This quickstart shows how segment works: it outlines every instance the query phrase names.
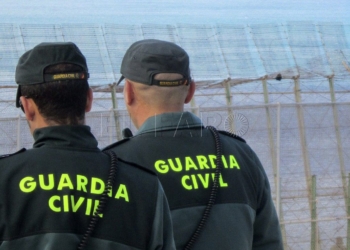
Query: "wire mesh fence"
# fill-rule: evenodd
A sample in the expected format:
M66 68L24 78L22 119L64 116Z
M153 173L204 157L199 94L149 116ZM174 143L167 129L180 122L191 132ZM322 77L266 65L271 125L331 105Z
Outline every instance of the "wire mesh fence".
M279 74L284 79L323 77L343 78L348 75L348 70L350 59L349 45L350 33L350 27L341 23L316 23L306 22L289 22L285 24L276 23L248 25L222 24L210 25L188 24L165 25L153 24L131 25L105 24L106 25L89 24L0 24L0 86L14 86L13 75L19 56L39 43L44 42L56 42L71 41L76 43L86 57L89 65L91 77L90 82L93 86L106 86L118 80L120 76L119 70L122 57L126 49L135 41L149 38L166 40L174 42L183 47L190 54L192 76L198 82L203 82L206 86L227 80L233 84L237 84L259 79L275 79Z
M285 249L301 250L330 249L337 244L339 249L350 249L350 200L349 196L350 150L350 54L349 50L350 26L337 23L290 22L286 24L236 25L221 24L213 25L169 24L159 25L152 24L132 25L56 24L28 25L0 24L0 154L12 153L23 147L31 148L33 141L24 117L20 110L15 108L14 99L16 92L14 77L15 66L20 55L40 42L55 41L71 41L76 43L87 57L91 77L89 83L94 89L93 111L87 114L86 121L102 148L121 139L121 129L128 127L135 133L135 129L126 110L122 95L122 86L113 85L120 77L119 70L123 55L132 42L149 37L175 42L185 48L190 55L192 76L197 83L195 98L185 108L198 115L205 125L209 125L241 135L256 152L261 160L269 178L276 207L279 214Z
M331 249L337 239L342 240L345 246L349 237L348 229L350 225L348 208L349 204L350 142L350 103L319 103L317 104L276 104L262 105L209 107L193 109L205 125L213 125L220 129L238 133L243 137L259 156L269 178L276 207L278 211L284 239L285 249ZM136 134L136 129L132 125L130 118L125 110L112 110L91 113L87 115L87 123L98 140L100 148L118 140L122 129L128 127ZM0 123L0 130L1 154L13 152L22 147L31 148L33 141L23 115L12 118L1 118ZM303 124L299 119L298 114L302 110ZM338 112L338 121L334 116L334 111ZM230 119L233 123L233 128L229 122Z

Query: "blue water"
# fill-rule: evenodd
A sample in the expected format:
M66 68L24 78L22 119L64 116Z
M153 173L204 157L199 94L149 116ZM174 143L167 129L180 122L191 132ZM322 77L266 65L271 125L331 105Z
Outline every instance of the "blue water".
M103 0L95 1L91 0L87 1L81 0L70 1L66 0L49 0L44 2L40 0L19 0L15 1L11 0L1 0L0 11L0 23L110 23L129 24L152 23L166 23L170 24L179 23L203 24L208 23L245 23L243 24L255 23L278 22L311 20L316 22L329 21L341 22L345 24L350 24L350 0L291 0L287 1L283 0L268 0L264 1L248 0L194 0L190 1L186 0L151 0L147 1L141 0Z

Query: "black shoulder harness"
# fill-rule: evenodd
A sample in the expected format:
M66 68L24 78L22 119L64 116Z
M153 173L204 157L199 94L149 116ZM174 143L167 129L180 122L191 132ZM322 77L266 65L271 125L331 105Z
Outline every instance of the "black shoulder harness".
M247 142L242 138L241 137L227 131L222 130L218 130L219 133L222 134L229 136L233 138L241 141L245 143Z

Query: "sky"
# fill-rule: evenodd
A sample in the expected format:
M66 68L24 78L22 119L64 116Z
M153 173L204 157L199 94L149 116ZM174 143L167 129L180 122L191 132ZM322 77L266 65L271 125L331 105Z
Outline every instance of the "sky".
M100 23L137 24L148 23L171 24L181 23L198 24L232 23L237 24L247 24L275 22L282 23L289 21L339 22L346 24L350 24L350 0L266 0L262 1L256 0L150 0L73 0L48 0L44 1L40 0L1 0L0 17L0 23L60 24L61 23Z

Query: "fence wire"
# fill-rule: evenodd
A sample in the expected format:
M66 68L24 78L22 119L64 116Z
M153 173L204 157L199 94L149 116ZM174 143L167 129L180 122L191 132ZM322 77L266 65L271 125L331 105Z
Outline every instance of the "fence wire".
M306 22L289 22L285 25L276 23L256 25L217 24L213 25L170 24L158 25L153 24L131 25L107 24L103 25L89 24L0 24L0 154L12 153L24 147L31 148L33 140L22 112L15 108L16 85L14 81L14 73L19 56L40 42L67 41L75 42L86 56L91 76L89 83L94 89L93 111L87 114L86 121L102 148L121 139L121 129L128 127L136 134L126 110L122 94L122 86L112 86L120 77L120 65L126 49L136 40L151 38L171 41L183 46L190 56L192 77L197 83L195 98L185 108L198 115L205 125L209 125L241 135L256 152L262 162L270 181L275 204L279 215L285 249L302 250L328 250L337 244L339 249L350 249L350 201L349 192L350 154L350 27L339 23L316 23Z
M279 208L280 221L284 239L285 249L331 249L338 237L347 245L349 220L349 214L347 207L349 203L350 143L350 103L318 103L316 104L273 104L265 105L201 107L189 109L196 112L205 125L213 125L220 129L241 133L241 135L259 156L269 178L276 207ZM125 110L111 110L109 111L95 111L87 115L86 122L91 128L98 141L101 148L117 141L122 129L128 127L135 133L137 132ZM0 119L0 155L13 152L23 147L30 148L33 142L23 114L16 117ZM298 114L301 110L303 115L301 124ZM334 112L338 113L338 120L334 120ZM235 124L233 129L229 123L230 119ZM242 132L239 128L246 127L250 127Z

